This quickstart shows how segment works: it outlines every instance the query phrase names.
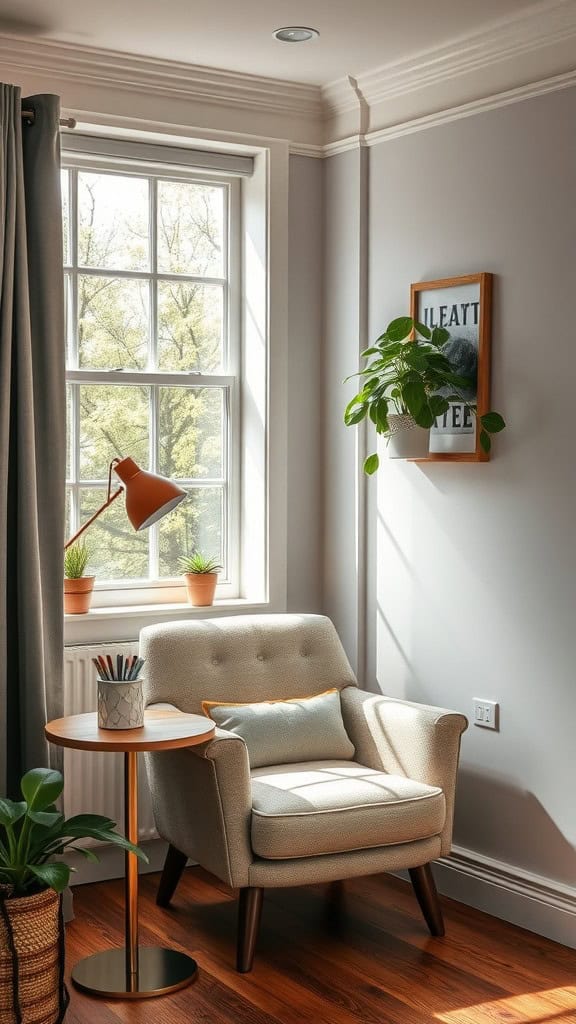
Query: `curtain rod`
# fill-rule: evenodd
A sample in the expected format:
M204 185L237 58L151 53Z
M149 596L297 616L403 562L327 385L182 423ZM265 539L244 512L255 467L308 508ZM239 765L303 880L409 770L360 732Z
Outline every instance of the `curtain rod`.
M22 110L21 113L22 118L29 124L34 124L35 120L35 111L31 110ZM72 129L76 127L77 121L73 118L64 118L59 121L60 126Z

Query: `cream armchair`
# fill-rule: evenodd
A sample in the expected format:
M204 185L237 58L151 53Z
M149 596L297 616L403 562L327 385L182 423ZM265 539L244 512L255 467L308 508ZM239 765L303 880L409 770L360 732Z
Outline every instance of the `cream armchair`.
M200 747L145 755L156 824L169 848L156 902L167 907L189 857L232 887L240 888L237 969L246 973L252 966L265 888L334 881L362 875L408 869L423 914L432 935L444 934L442 915L429 863L450 851L460 738L468 723L461 714L360 691L332 622L323 616L290 614L235 617L161 624L142 630L139 651L146 660L146 703L170 705L189 713L202 713L201 701L252 702L310 696L336 687L340 692L343 723L356 752L351 759L268 765L251 770L246 743L237 734L218 728L214 738Z

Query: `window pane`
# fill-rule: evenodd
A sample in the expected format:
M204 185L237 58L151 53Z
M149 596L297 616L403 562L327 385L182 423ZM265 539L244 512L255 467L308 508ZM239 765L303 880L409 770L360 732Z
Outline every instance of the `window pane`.
M74 328L72 320L72 283L71 274L64 272L64 302L65 324L66 358L66 364L67 368L75 366L73 342Z
M158 181L158 272L200 276L223 277L224 273L223 237L224 231L224 191L223 187L180 182Z
M62 209L63 237L63 251L64 265L68 267L71 263L70 223L69 181L69 172L66 170L61 170L60 174Z
M179 282L158 282L158 368L162 370L216 372L221 368L223 360L223 291L221 286Z
M146 281L119 279L98 276L78 275L78 343L80 367L87 367L107 369L144 369L148 361L149 316L149 286Z
M72 458L72 437L73 433L72 410L72 385L66 384L66 422L67 426L66 435L66 479L70 481L73 477Z
M125 513L124 498L122 494L114 504L104 511L99 519L91 525L84 535L90 551L90 567L100 583L103 579L113 579L148 578L148 539L147 532L138 533L133 530ZM85 522L105 500L107 491L103 488L83 488L80 492L80 521Z
M129 270L149 270L149 188L148 179L109 174L78 172L78 264L82 266L104 269Z
M224 391L218 388L205 388L159 387L159 445L158 458L159 472L171 478L189 479L196 478L222 478L223 472Z
M66 487L65 520L65 538L67 539L72 536L75 531L72 522L72 496L71 487Z
M117 456L130 456L144 469L148 469L149 459L149 388L139 386L92 385L80 385L80 480L107 480L110 461Z
M169 515L159 523L160 576L164 577L182 575L178 558L199 549L207 556L215 556L222 562L223 554L223 488L218 487L190 488L187 498Z

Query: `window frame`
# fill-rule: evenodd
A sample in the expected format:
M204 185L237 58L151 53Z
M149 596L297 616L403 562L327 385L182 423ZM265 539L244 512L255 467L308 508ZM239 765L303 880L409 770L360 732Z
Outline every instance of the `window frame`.
M77 334L77 286L73 283L79 274L147 281L150 289L150 350L154 349L157 339L156 306L157 282L164 280L220 284L223 291L223 361L225 373L207 374L196 371L185 373L143 370L80 369L77 365L77 335L74 350L76 366L66 368L67 384L140 384L152 386L216 387L223 390L224 412L223 448L223 477L218 479L182 481L184 485L199 487L219 486L223 487L223 547L228 576L217 585L217 600L238 599L240 595L241 529L241 418L240 411L242 352L242 309L241 181L239 175L172 165L161 160L154 163L91 153L86 154L63 150L60 166L69 174L69 261L63 267L71 288L70 305L72 322L67 324L66 350L69 355L71 334ZM77 202L77 176L80 171L138 177L149 179L149 221L150 265L148 270L127 271L79 266L77 240L78 215ZM221 186L225 192L224 242L226 253L223 278L158 272L156 257L156 238L157 184L158 180L216 185ZM178 603L186 600L181 576L168 578L115 580L96 579L93 607L99 607ZM67 488L78 495L81 487L102 487L103 481L80 481L78 459L79 404L77 401L70 457L76 457L74 479L67 481ZM156 450L153 412L151 413L149 443L153 469L152 452ZM78 520L78 508L72 515Z

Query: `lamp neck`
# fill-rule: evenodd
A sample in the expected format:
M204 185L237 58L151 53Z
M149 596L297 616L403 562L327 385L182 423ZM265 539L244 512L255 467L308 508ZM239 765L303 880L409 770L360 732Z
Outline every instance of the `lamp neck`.
M126 459L121 459L117 457L110 462L108 474L108 481L107 498L100 508L89 518L73 536L65 542L64 550L67 550L84 532L119 496L123 492L123 488L119 487L116 491L112 492L112 473L120 463L131 462L134 460Z
M64 548L66 551L84 532L123 492L123 488L119 487L115 492L111 493L109 488L108 496L106 500L101 506L80 528L75 534L66 541Z

